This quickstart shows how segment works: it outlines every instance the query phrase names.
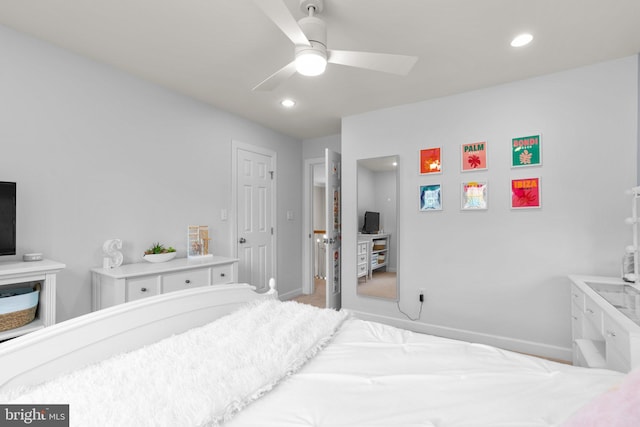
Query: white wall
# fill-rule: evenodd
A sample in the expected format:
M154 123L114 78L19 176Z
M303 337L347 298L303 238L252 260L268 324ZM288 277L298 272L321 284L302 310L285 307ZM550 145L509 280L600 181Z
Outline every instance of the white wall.
M623 190L635 185L638 124L638 60L636 56L454 96L343 118L342 126L343 200L356 200L356 159L399 154L400 248L400 305L414 316L418 311L418 288L426 288L426 300L420 322L411 323L399 313L395 304L356 296L356 257L343 257L343 306L376 319L427 332L500 345L509 348L568 359L570 346L569 284L566 275L573 273L618 276L624 247L631 242L631 234L623 219L630 215L630 200ZM543 167L510 169L510 140L533 130L543 132ZM510 178L541 176L543 209L514 211L510 209ZM489 210L480 212L460 212L460 182L470 179L487 179L489 184ZM489 171L461 174L459 144L487 140ZM444 210L440 212L418 212L418 185L442 182ZM436 176L420 176L417 169L419 148L443 147L443 174ZM356 213L354 204L343 204L343 252L356 254Z
M341 151L341 135L332 135L316 138L303 140L303 159L308 159L324 157L325 148L328 148L333 151L340 153Z
M186 229L188 224L208 224L213 238L212 253L231 256L230 221L221 221L221 209L231 211L231 141L236 140L269 148L277 152L279 175L277 182L278 286L284 292L299 287L301 279L300 264L302 194L302 142L113 69L25 36L0 26L0 54L3 64L0 70L0 180L16 181L18 190L17 257L3 257L3 261L19 259L24 252L43 252L45 257L65 263L68 267L59 275L57 304L59 321L90 311L90 268L101 265L103 241L113 238L123 239L125 263L139 262L142 251L153 242L159 241L177 248L181 257L186 255ZM286 210L294 211L294 221L286 221Z

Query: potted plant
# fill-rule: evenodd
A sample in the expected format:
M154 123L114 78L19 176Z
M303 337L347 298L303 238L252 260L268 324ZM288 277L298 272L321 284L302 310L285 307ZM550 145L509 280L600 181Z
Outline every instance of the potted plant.
M163 244L159 243L155 243L144 252L143 258L147 261L156 263L159 262L165 262L170 260L174 258L177 254L176 249L170 246L167 249Z

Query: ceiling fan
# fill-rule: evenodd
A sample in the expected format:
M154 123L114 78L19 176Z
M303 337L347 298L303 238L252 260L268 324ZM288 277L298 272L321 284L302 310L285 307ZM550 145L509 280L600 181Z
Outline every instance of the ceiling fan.
M337 64L401 75L405 75L409 73L418 58L414 56L328 49L326 43L326 24L316 14L322 12L324 5L323 0L300 0L300 8L307 15L297 22L282 0L253 0L256 4L280 29L295 45L295 59L253 88L257 91L267 91L273 89L297 72L303 75L314 76L322 74L325 70L327 63Z

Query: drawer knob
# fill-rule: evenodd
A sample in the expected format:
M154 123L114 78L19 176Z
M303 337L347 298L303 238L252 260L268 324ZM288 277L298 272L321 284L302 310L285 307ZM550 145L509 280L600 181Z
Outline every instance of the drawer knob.
M143 287L139 290L142 292L147 292L147 288Z
M188 279L186 279L185 282L186 284L190 284L192 282Z
M220 275L221 277L225 277L225 273L221 273Z
M608 330L606 331L607 335L607 336L612 337L616 337L616 335L615 331Z
M594 312L591 308L590 310L588 307L586 311L590 314L594 314Z

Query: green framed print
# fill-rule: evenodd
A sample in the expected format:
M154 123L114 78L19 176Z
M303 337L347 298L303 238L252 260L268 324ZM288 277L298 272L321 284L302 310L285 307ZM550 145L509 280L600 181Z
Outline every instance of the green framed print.
M541 152L542 146L542 135L538 133L525 136L512 138L511 148L512 158L512 167L519 167L538 166L542 165L542 156Z

